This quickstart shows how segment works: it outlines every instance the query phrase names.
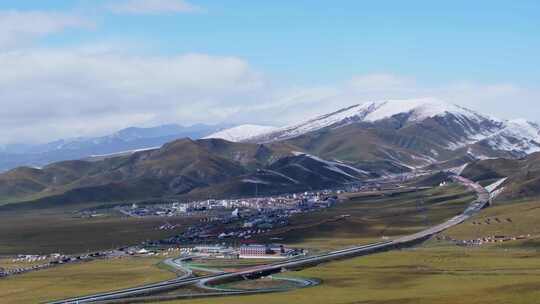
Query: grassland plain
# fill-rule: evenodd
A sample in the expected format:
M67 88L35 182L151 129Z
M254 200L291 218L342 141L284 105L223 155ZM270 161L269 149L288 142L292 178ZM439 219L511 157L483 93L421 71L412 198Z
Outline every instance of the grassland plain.
M529 243L535 243L534 239L540 239L540 199L535 199L518 202L513 202L509 203L501 202L497 203L490 208L486 209L481 213L462 224L447 231L444 234L456 239L473 239L496 235L512 236L529 235L531 239Z
M53 210L48 210L46 214L34 210L15 215L10 213L0 214L0 255L25 254L70 253L79 253L120 247L126 245L133 245L149 239L158 239L170 236L182 231L180 226L177 230L162 230L156 229L165 222L160 218L145 218L103 217L86 219L74 217L72 212ZM167 218L168 222L186 227L197 219L183 218Z
M321 304L335 303L344 304L401 304L408 303L453 304L457 303L474 304L505 304L512 303L534 304L540 302L540 252L520 249L510 250L493 248L485 249L474 249L452 246L450 247L429 247L389 252L326 264L298 272L287 274L292 276L321 279L322 284L314 287L281 293L203 299L186 301L178 300L167 303L241 304L246 303L272 304L276 303Z
M4 304L27 303L37 303L74 296L124 288L174 278L174 273L166 270L158 265L162 259L156 258L121 258L123 259L99 260L84 263L65 265L49 269L6 278L0 280L0 303Z

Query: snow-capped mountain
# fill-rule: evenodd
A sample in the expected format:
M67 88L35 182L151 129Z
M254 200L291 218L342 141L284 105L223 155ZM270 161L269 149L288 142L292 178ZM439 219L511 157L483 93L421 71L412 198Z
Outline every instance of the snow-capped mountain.
M247 139L250 142L266 143L284 140L317 151L329 151L323 156L332 158L338 156L358 160L368 158L385 159L406 167L416 167L462 157L467 155L482 159L494 157L520 157L536 151L540 151L540 128L537 124L521 120L506 121L433 98L378 101L355 105L299 123ZM355 145L350 141L357 141Z
M250 124L241 125L219 131L203 138L210 138L223 139L228 141L237 142L243 141L266 133L271 132L277 129L276 127Z
M265 141L274 141L292 138L327 127L338 127L357 122L375 122L391 118L395 116L403 116L404 122L409 123L419 122L426 119L451 114L457 118L463 120L480 121L492 120L497 123L498 120L482 115L471 110L435 99L429 98L422 99L394 100L370 102L351 106L332 113L320 116L310 120L289 126L251 138L250 140Z

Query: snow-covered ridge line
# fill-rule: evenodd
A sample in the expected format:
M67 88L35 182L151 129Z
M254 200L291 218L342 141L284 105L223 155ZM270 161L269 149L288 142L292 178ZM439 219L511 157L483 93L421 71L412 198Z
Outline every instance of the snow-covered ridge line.
M161 146L155 146L157 147L152 147L137 149L123 151L112 153L107 154L93 155L89 156L89 158L95 158L110 157L119 155L132 154L139 152L145 151L156 150L161 148Z
M263 134L273 131L277 129L276 127L248 124L244 124L227 129L219 131L203 138L208 139L212 139L210 138L229 140L227 141L237 142L241 141Z
M471 110L433 98L420 98L418 99L390 100L369 102L352 106L296 124L288 126L251 138L250 140L262 142L280 140L291 138L327 127L335 125L343 126L353 122L376 122L400 114L409 114L408 122L417 122L429 118L451 114L458 118L465 118L469 120L476 121L488 120L499 121L495 118L483 115Z
M392 117L392 116L403 113L410 113L409 121L420 121L425 119L443 115L450 113L459 116L464 116L470 119L487 119L489 118L478 113L460 106L444 102L440 100L432 98L422 98L420 99L398 100L391 100L380 102L375 102L371 103L377 109L365 116L364 121L370 121L372 122ZM364 105L360 107L365 107L365 103Z

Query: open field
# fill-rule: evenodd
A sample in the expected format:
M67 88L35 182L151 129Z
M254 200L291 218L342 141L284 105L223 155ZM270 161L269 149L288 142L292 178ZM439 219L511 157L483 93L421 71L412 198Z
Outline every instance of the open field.
M185 301L178 300L166 303L236 304L249 303L269 304L278 303L319 304L336 303L395 304L414 303L453 304L457 303L492 304L521 303L526 304L537 303L540 296L540 252L518 249L509 251L501 249L473 249L450 246L437 248L431 247L390 252L338 262L331 263L297 272L286 274L291 276L322 279L322 284L314 287L281 293L234 297L213 298Z
M119 289L168 279L173 278L174 274L157 266L161 259L155 258L123 258L110 260L98 260L85 263L65 265L49 269L6 278L0 280L0 303L36 303L80 295Z
M60 211L43 214L37 211L31 211L15 215L9 213L0 215L0 255L23 254L42 254L59 252L64 253L81 253L105 249L115 248L126 245L132 245L150 239L158 239L177 234L181 229L163 231L156 229L164 223L164 219L156 218L133 218L111 217L84 219L76 218L70 213ZM183 218L167 218L166 220L172 224L190 225L194 219Z
M314 250L329 250L364 243L378 241L383 237L392 237L414 233L434 224L439 223L462 212L473 199L474 195L461 186L454 185L415 192L398 193L391 195L367 195L361 194L351 195L349 200L332 208L292 217L289 226L275 230L275 231L261 240L271 242L277 238L278 242Z
M533 237L540 238L540 200L531 200L525 202L502 204L497 204L485 210L480 214L472 218L461 225L454 227L446 232L444 234L456 239L474 239L494 235L516 236L529 234ZM537 247L540 248L540 244L537 242ZM534 241L529 242L534 244Z

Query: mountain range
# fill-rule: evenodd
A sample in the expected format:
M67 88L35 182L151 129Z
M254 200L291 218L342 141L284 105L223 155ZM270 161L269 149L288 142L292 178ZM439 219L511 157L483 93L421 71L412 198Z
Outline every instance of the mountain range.
M154 149L51 164L40 169L18 168L0 175L0 200L4 203L26 201L38 199L50 202L70 202L94 200L115 200L184 195L195 197L225 197L321 189L365 180L371 178L420 169L437 169L455 167L498 158L517 160L540 150L540 128L537 124L521 120L506 121L434 99L414 99L371 102L346 108L282 128L267 128L254 125L246 125L213 133L200 140L184 139L176 140Z
M353 106L297 124L244 140L252 142L268 142L288 140L298 141L299 137L320 137L327 133L344 133L350 128L363 130L366 138L357 142L367 143L376 140L397 148L411 150L410 154L416 156L416 161L403 163L409 166L426 165L436 162L445 161L452 157L461 156L465 153L473 155L477 158L487 158L503 156L514 157L522 157L533 152L540 151L540 128L537 124L523 120L502 120L461 107L434 99L416 99L373 102ZM386 150L383 154L391 153Z
M257 135L242 138L238 141L257 143L284 142L324 158L348 161L365 170L384 167L395 170L412 169L437 165L457 166L474 159L485 159L501 157L512 158L519 158L540 150L540 127L535 123L522 120L503 120L435 99L416 99L414 100L396 100L373 102L352 106L302 122Z
M230 127L230 125L210 125L198 124L186 127L175 124L168 124L159 126L147 128L130 127L106 136L96 137L64 139L42 144L17 144L7 145L0 147L0 172L20 166L41 167L53 162L85 158L95 156L100 156L125 152L124 153L153 148L158 148L162 145L173 140L186 137L197 139L208 135L220 130Z

